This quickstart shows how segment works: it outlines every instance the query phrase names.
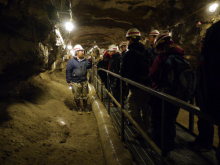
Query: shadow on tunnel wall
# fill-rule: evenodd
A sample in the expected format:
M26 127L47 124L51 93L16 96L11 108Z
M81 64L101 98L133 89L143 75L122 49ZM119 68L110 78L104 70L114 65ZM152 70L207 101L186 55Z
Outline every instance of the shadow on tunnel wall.
M12 119L12 118L7 110L8 105L8 101L4 99L5 100L1 100L0 105L0 126L5 122L6 122Z
M73 98L66 98L64 102L65 104L69 109L70 110L77 110L77 107Z

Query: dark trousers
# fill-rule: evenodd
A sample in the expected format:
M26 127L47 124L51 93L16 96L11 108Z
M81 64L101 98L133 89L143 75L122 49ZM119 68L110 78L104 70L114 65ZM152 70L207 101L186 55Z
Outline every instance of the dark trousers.
M171 151L174 147L174 143L176 135L176 119L178 115L179 111L180 108L167 102L164 102L164 124L163 122L164 130L164 139L163 137L164 143L164 151L167 152ZM157 98L155 98L151 101L155 102L152 105L152 117L151 117L153 132L153 139L156 144L160 149L161 147L161 140L162 122L162 100ZM171 92L167 93L169 94L173 93Z
M120 104L120 85L117 83L112 83L110 87L111 87L111 91L113 95L113 96ZM113 102L114 106L116 106L115 102L114 104Z
M100 77L102 82L105 83L105 87L107 90L107 73L101 70L99 70L98 73L99 77Z
M197 123L198 127L199 135L197 136L195 141L205 148L210 149L212 149L214 134L214 124L210 123L210 122L203 119L204 118L199 118L198 122ZM212 116L219 116L218 111L220 111L218 103L220 101L213 95L214 96L210 95L208 98L210 99L205 99L201 96L203 95L198 95L196 98L196 103L200 108L201 112L203 112Z
M199 144L205 148L210 149L212 149L214 134L214 125L211 123L201 118L199 118L198 122L197 122L199 134L196 139L196 140Z

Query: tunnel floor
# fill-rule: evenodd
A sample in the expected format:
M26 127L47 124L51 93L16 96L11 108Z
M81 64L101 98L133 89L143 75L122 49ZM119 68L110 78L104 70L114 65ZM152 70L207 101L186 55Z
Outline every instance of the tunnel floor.
M60 164L75 164L90 165L95 164L104 165L105 163L96 121L93 111L89 114L78 115L75 102L73 100L73 96L65 81L65 71L56 71L54 72L47 72L30 78L26 81L22 82L13 92L10 97L0 101L0 153L0 164L25 164Z
M195 137L190 134L183 129L178 124L176 128L177 132L177 135L175 141L175 149L171 152L170 157L165 158L167 164L180 165L197 165L195 164L202 165L217 165L217 161L215 155L215 151L213 150L209 152L195 152L191 150L190 149L187 144L188 141L193 141ZM131 135L137 131L134 127L135 126L125 124L125 143L128 148L132 154L133 158L138 164L143 165L154 165L161 164L160 159L155 153L155 152L151 150L148 144L142 139L134 139ZM110 116L112 117L113 121L113 122L118 133L119 134L120 134L121 122L121 114L119 109L115 107L111 107L110 112L111 110ZM182 109L181 114L181 116L177 120L183 122L186 117L187 114L185 114ZM107 106L107 100L104 101L106 108Z

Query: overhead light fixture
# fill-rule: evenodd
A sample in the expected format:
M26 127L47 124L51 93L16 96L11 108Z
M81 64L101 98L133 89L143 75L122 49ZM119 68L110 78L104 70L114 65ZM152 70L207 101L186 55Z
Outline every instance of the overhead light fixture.
M71 31L72 31L74 27L72 21L70 21L66 23L65 26L66 30L70 32Z
M90 52L92 52L93 48L92 49L91 47Z
M96 46L93 47L96 48L97 48L97 44Z
M75 56L75 52L72 50L69 52L74 56Z
M64 45L64 41L60 32L59 29L55 29L55 32L57 36L58 36L56 45L59 46L60 45Z
M218 3L216 3L212 4L209 8L210 13L211 12L215 12L218 6L219 6Z
M73 46L69 45L68 44L67 49L71 50L73 48L71 47Z

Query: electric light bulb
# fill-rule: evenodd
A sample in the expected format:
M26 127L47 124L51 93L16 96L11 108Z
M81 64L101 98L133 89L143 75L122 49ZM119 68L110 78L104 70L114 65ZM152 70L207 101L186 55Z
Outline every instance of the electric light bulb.
M69 32L73 30L74 26L73 26L72 22L67 22L65 25L67 31L69 31Z
M72 86L69 86L69 89L72 89Z
M219 6L218 3L215 3L211 5L209 9L210 12L215 12L218 6Z
M66 47L70 50L73 48L71 47L73 46L69 45Z
M74 56L75 56L75 52L72 50L69 52Z

